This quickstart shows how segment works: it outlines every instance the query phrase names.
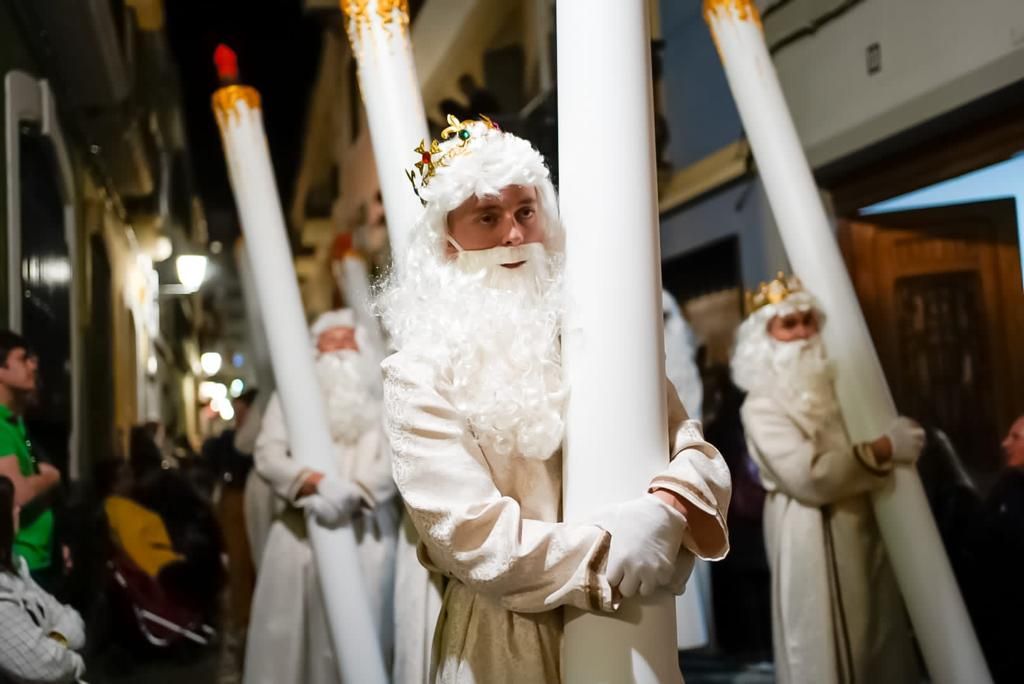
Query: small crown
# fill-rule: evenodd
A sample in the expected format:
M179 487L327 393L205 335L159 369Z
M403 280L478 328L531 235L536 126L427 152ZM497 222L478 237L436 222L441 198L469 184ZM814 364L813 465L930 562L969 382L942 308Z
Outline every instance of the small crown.
M793 294L805 291L800 279L794 275L787 277L781 270L773 281L768 283L762 282L756 292L746 291L746 308L749 315L766 306L780 303Z
M415 193L422 203L426 204L418 190L427 186L439 167L445 166L453 158L469 152L468 144L472 137L471 124L482 123L492 130L501 131L500 127L485 115L480 114L480 121L472 119L461 120L450 114L447 117L448 126L440 133L443 142L455 136L456 142L442 150L441 144L437 139L433 139L428 147L423 139L414 151L420 155L420 160L414 164L416 170L408 169L406 174L412 185ZM417 173L419 182L417 188Z

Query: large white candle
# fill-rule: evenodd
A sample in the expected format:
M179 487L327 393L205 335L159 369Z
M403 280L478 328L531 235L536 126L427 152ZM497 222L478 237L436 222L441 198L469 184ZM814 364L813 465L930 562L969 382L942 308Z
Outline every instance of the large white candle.
M564 460L564 510L567 521L582 520L602 506L641 495L659 470L664 469L668 454L661 297L659 225L657 208L652 89L648 16L645 0L594 3L581 0L561 0L556 7L561 215L566 229L566 296L569 303L562 337L565 371L570 387ZM627 600L615 616L568 610L562 658L566 683L680 682L673 597L663 592L649 598Z
M704 10L714 38L793 270L820 300L830 319L823 332L830 355L838 366L837 390L848 430L854 441L868 441L883 433L896 415L896 408L797 133L767 49L757 9L750 0L705 0ZM900 467L893 477L895 485L873 496L876 517L932 680L950 684L990 682L990 676L929 508L919 477L914 469Z
M307 327L263 126L258 92L247 86L229 85L213 93L213 107L220 128L229 174L253 273L256 293L265 326L273 369L287 427L292 457L316 470L327 473L335 472L334 449L315 371ZM330 531L306 516L333 646L343 682L385 684L387 677L357 555L355 536L348 525Z
M356 60L359 83L366 112L391 245L393 263L397 265L408 241L408 233L413 227L421 211L421 207L410 186L406 173L412 150L419 141L428 139L426 120L409 37L409 17L407 0L341 0L341 8L346 17L348 36Z

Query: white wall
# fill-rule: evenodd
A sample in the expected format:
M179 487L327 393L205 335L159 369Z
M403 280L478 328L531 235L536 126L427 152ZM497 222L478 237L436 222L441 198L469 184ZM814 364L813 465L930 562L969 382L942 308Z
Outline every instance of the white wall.
M779 75L804 145L814 166L830 162L1024 78L1024 0L866 0L818 31L780 50L775 56ZM765 29L770 43L840 4L841 0L796 0L767 19ZM866 48L877 41L881 50L881 71L871 76L867 73Z

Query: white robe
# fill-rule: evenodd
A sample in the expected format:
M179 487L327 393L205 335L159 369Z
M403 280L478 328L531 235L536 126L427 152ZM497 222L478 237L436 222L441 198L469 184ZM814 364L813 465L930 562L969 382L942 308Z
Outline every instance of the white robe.
M420 561L448 577L434 648L434 681L463 683L544 682L555 684L561 680L560 653L564 605L595 611L613 611L618 607L604 572L611 535L596 525L560 523L562 464L560 451L545 460L484 454L464 420L445 396L432 366L402 351L383 362L386 415L393 450L395 479L421 538ZM670 454L666 454L666 469L652 481L654 485L677 493L710 517L691 516L691 520L708 522L686 530L678 562L682 569L692 567L693 553L713 560L724 556L728 548L725 518L731 486L728 470L719 452L702 439L698 422L688 421L673 387L668 387ZM687 573L681 571L675 592L681 591Z
M764 516L766 547L772 572L772 608L776 677L779 684L912 683L919 680L906 613L876 525L868 493L886 483L893 465L880 466L868 446L851 444L838 411L826 418L816 418L798 411L782 389L751 391L740 411L751 455L759 467L767 494Z
M258 474L255 470L251 470L246 479L244 490L244 516L250 551L254 568L258 571L263 556L263 552L274 516L276 497L270 487ZM250 407L248 417L235 434L234 443L235 448L245 454L252 454L255 450L255 446L260 430L264 408L257 403Z
M247 684L338 684L338 677L315 566L302 512L294 504L299 490L310 471L290 457L283 413L276 395L267 406L254 456L256 469L278 497L257 580L248 637L243 681ZM357 540L360 565L385 658L388 663L393 639L392 594L399 513L395 487L391 477L390 452L381 429L366 431L357 443L349 445L334 443L339 475L355 482L370 508L354 518L351 524Z
M264 551L275 516L277 498L270 486L254 469L247 476L244 492L244 510L246 527L254 569L258 573L262 562Z

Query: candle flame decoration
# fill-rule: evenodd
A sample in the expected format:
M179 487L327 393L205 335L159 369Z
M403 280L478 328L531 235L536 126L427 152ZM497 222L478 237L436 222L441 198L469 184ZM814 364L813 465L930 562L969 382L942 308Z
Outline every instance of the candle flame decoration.
M219 79L224 85L212 94L212 107L219 125L222 127L234 117L238 116L237 106L238 102L245 102L250 110L256 110L261 108L261 101L259 93L253 87L237 84L239 73L236 53L228 46L220 43L214 51L213 59L216 67Z
M219 79L222 83L236 82L239 76L237 56L234 50L224 44L219 44L214 52L213 58L217 71Z

